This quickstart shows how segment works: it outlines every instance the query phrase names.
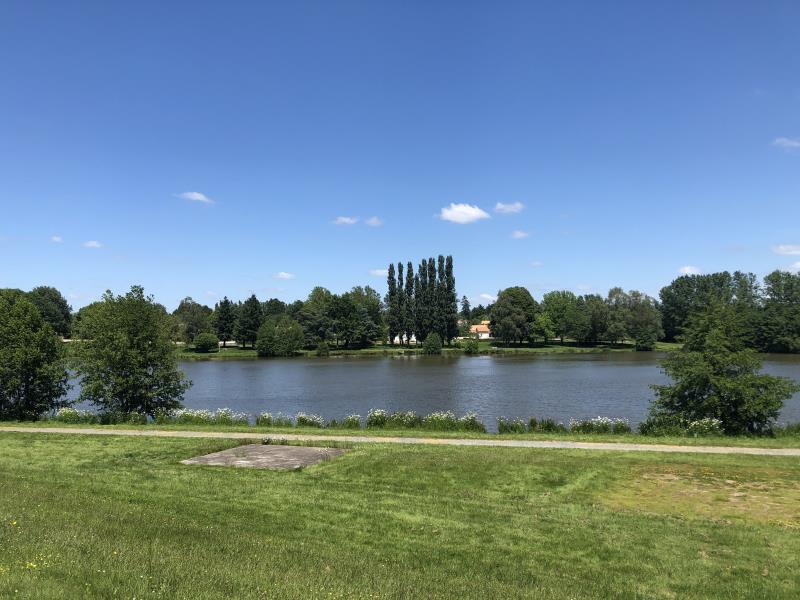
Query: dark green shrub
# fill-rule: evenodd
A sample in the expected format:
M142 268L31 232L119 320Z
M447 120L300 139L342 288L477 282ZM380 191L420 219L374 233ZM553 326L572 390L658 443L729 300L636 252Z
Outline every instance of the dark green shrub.
M442 353L442 342L441 338L438 333L434 332L428 335L425 340L423 344L423 352L427 355L438 355Z
M322 340L317 346L315 352L316 356L321 357L326 357L330 355L330 349L328 343Z
M464 353L470 355L474 355L479 353L479 343L477 339L473 338L468 338L470 339L465 340L463 345L463 349Z
M214 351L218 351L219 345L219 339L215 334L206 332L197 335L194 339L194 347L196 352L202 353L206 353Z

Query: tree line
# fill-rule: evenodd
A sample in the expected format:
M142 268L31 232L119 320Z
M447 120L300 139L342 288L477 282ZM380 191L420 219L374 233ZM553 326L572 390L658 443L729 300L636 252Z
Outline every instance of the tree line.
M652 350L657 342L663 335L660 312L656 300L638 291L625 292L619 287L612 288L605 298L597 294L577 295L570 291L554 291L544 294L541 302L537 302L525 287L515 286L500 291L496 301L489 307L490 329L494 337L506 343L534 342L540 338L545 343L556 338L563 342L567 337L579 343L620 342L627 339L632 340L637 350Z
M411 262L389 264L385 297L369 286L357 286L340 295L316 286L305 299L287 303L275 298L261 302L254 294L243 301L233 301L226 296L211 308L187 296L166 319L171 339L210 350L235 340L241 347L254 347L263 355L284 355L319 346L362 348L380 342L408 344L413 340L421 342L434 332L445 345L458 336L469 337L469 325L488 320L493 337L506 344L570 339L582 344L630 341L640 350L652 349L657 340L678 341L691 317L714 301L730 308L735 322L734 333L747 348L768 352L800 352L800 275L776 270L760 280L753 274L740 272L681 276L661 289L658 300L636 290L626 292L617 286L603 296L596 294L577 295L567 290L548 291L537 302L525 287L513 286L500 291L495 303L471 307L468 299L463 296L459 312L452 256L422 259L415 270ZM64 338L81 335L81 324L93 303L73 313L65 297L54 287L40 286L28 292L16 289L1 290L7 299L23 297L30 302L53 331ZM286 343L271 341L286 338Z

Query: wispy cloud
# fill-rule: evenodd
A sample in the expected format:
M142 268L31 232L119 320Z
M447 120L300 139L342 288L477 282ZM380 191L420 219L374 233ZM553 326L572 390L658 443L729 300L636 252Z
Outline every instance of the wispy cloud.
M354 225L359 221L358 217L343 216L339 216L334 219L333 223L336 225Z
M525 231L519 230L515 230L511 233L511 237L514 239L521 239L529 237L530 233Z
M775 139L772 143L773 146L781 148L787 151L796 150L800 149L800 138L794 138L780 137Z
M175 194L173 196L183 199L195 202L203 203L208 204L213 204L214 200L204 194L200 192L192 191Z
M88 248L99 248L104 247L102 243L96 240L88 240L90 241L85 241L82 245L83 247Z
M284 280L290 280L295 278L295 274L287 272L281 271L279 272L274 274L273 277L277 279Z
M493 295L486 293L481 293L479 296L480 299L483 300L494 303L497 299L497 297Z
M373 276L378 277L385 277L389 274L387 269L370 269L369 273Z
M530 262L530 266L534 267L536 268L541 267L545 264L542 261L538 260L534 260Z
M59 235L53 235L52 237L51 235L50 241L54 243L59 243L63 242L63 238Z
M772 247L772 251L777 254L782 255L800 255L800 244L780 244Z
M375 227L379 227L379 226L383 225L383 223L382 219L376 216L375 216L368 218L365 222L368 226Z
M459 224L467 224L481 220L490 218L489 214L477 206L464 203L451 203L449 207L443 207L439 215L441 219Z
M789 270L796 273L800 273L800 261L798 261L789 266Z
M495 205L494 212L502 214L512 214L521 212L524 208L524 204L520 202L506 203L499 202Z
M701 269L695 266L689 265L679 267L678 272L685 275L697 275L702 273Z

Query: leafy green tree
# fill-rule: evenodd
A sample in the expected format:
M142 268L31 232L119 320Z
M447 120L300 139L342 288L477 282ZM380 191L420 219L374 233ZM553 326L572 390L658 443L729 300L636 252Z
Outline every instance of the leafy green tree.
M185 297L172 314L176 322L178 330L178 337L185 342L192 343L198 334L212 331L211 321L212 309L209 307L196 302L190 297Z
M233 339L234 330L236 323L236 310L234 304L225 296L222 301L218 302L215 306L212 320L216 334L223 343L223 348L227 346L227 342Z
M775 271L764 277L765 295L764 305L756 326L756 344L759 349L771 352L800 352L800 273L796 274L782 271Z
M552 321L547 313L543 312L537 313L532 327L531 338L542 338L545 344L547 344L548 340L555 336L555 330Z
M333 328L337 342L342 341L346 347L364 347L373 343L384 335L382 327L382 305L378 293L369 286L365 287L356 286L341 296L335 296L331 309Z
M755 318L760 300L760 293L756 276L751 273L736 272L732 274L726 271L717 273L697 275L683 275L660 290L661 309L665 340L674 341L681 332L693 312L705 310L710 302L719 302L726 306L735 307L737 313L750 316L737 321L752 332L755 325Z
M636 349L642 351L649 351L654 349L656 343L663 335L660 312L654 299L638 291L631 291L628 295L629 301L627 331L634 341Z
M275 356L292 356L302 348L306 337L300 324L286 315L268 317L258 330L256 346L257 354L262 357Z
M264 318L277 315L283 314L287 312L287 304L279 299L275 298L271 298L262 304L262 315Z
M663 371L674 381L672 385L652 385L657 397L651 408L651 419L676 418L689 422L707 418L719 419L726 434L767 433L778 416L784 402L800 389L800 385L791 380L760 373L761 361L753 350L743 348L735 332L736 325L731 317L731 310L717 301L713 301L704 313L695 312L690 315L685 331L684 345L681 350L672 352L662 362Z
M489 325L492 336L506 343L516 342L520 343L533 336L533 328L537 311L537 304L527 289L523 287L510 287L499 292L498 297L492 308L490 325Z
M609 290L606 302L609 311L608 318L608 323L605 334L606 339L613 344L624 341L628 335L627 327L630 320L629 307L630 304L628 295L619 287L615 287Z
M609 324L610 310L609 306L601 296L596 294L590 294L583 297L589 314L589 328L588 339L594 342L598 342L605 339Z
M584 298L580 296L568 304L565 317L566 321L567 335L579 342L586 342L591 337L591 314Z
M79 345L76 371L81 380L80 400L92 402L106 412L132 413L136 412L154 416L157 411L179 408L185 391L192 385L178 368L173 345L170 339L169 317L163 307L155 303L151 296L145 296L142 286L133 286L125 296L115 296L109 290L81 321L81 337L86 340Z
M64 397L69 388L68 381L69 377L63 361L63 343L50 325L42 316L32 302L22 295L13 300L13 295L0 294L0 420L21 420L36 419L47 412L70 404Z
M243 348L249 343L253 345L256 340L258 331L263 321L262 305L253 293L241 306L238 311L235 327L235 336Z
M215 334L208 332L202 332L195 336L194 341L194 347L196 352L202 353L206 353L214 351L218 351L219 340Z
M431 332L425 339L423 343L423 352L427 355L437 355L442 353L442 342L441 338L437 332Z
M333 301L333 294L327 289L320 287L315 287L311 292L296 316L304 331L305 339L304 345L312 347L322 341L330 340L334 338L332 309Z
M554 291L544 294L541 308L550 317L556 335L563 344L565 337L569 335L570 325L570 317L574 315L574 305L577 301L575 294L570 291L563 290L561 291Z
M52 328L56 333L65 338L70 338L72 317L71 314L71 308L67 301L64 297L56 288L48 286L40 286L35 288L27 294L28 299L32 302L44 319Z

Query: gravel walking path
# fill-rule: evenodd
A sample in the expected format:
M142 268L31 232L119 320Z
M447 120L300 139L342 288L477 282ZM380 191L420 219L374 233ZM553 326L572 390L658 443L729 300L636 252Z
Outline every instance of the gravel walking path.
M313 435L254 432L233 432L169 430L143 430L59 427L24 427L2 426L0 432L77 434L84 435L105 435L192 438L255 439L271 438L275 441L333 441L359 443L377 443L423 445L477 446L546 449L573 449L586 450L716 454L731 454L773 456L800 456L800 448L774 448L707 446L693 446L649 444L593 442L496 439L469 439L413 437L383 437L364 435Z

